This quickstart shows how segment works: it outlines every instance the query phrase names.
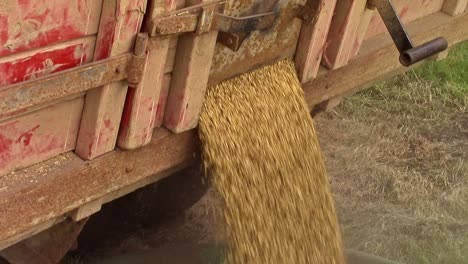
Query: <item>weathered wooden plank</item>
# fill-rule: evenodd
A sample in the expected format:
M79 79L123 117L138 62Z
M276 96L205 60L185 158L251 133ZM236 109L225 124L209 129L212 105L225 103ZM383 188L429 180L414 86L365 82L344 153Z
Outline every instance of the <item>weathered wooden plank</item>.
M18 116L4 121L0 121L0 176L16 169L22 168L74 149L78 131L83 103L83 96L78 98L57 104L37 111L33 113Z
M197 126L200 112L204 101L205 92L207 87L217 36L217 31L214 31L198 36L190 34L186 34L179 37L175 63L171 84L167 101L167 106L164 121L165 127L176 133L184 132ZM190 4L195 4L201 2L207 2L207 0L194 0L186 3Z
M173 71L175 62L177 48L178 38L171 38L169 46L169 49L165 66L164 73L170 73Z
M16 244L17 243L24 240L36 235L54 226L63 222L66 218L65 216L60 216L34 226L35 227L30 229L23 231L25 232L18 233L11 237L7 239L3 240L0 241L0 250L2 250Z
M102 0L36 0L32 1L10 0L2 0L0 4L0 56L3 56L24 51L42 47L82 37L96 34L98 29L99 17L101 12Z
M455 16L459 15L465 12L467 8L468 2L468 0L445 0L442 10L446 13L450 15Z
M91 161L84 161L71 153L63 157L59 157L43 164L39 164L31 167L26 170L7 175L0 178L0 227L0 241L7 241L19 234L70 212L89 202L105 197L148 178L152 178L153 182L167 176L166 172L183 167L195 161L198 150L198 143L196 139L196 131L191 131L179 134L173 134L163 129L154 132L153 139L149 145L134 151L125 151L117 150ZM103 201L109 201L106 197Z
M309 81L317 76L318 70L319 69L323 53L324 46L327 39L329 29L336 5L336 0L327 0L322 2L320 13L315 24L303 24L300 37L299 39L295 57L295 64L298 72L298 76L302 83Z
M412 1L404 0L392 0L397 11L403 23L408 23L415 20L437 12L441 10L444 0L410 0ZM378 34L386 32L387 30L378 12L375 12L374 16L372 19L365 39L378 35Z
M304 85L305 97L307 102L311 108L315 105L335 97L350 94L369 87L380 81L392 76L410 69L401 65L399 61L399 54L388 34L382 34L366 41L362 48L361 54L353 60L346 67L333 71L327 71L316 79ZM412 22L408 26L408 31L412 36L415 44L420 44L432 39L436 36L443 36L448 40L450 47L468 39L468 14L464 14L457 17L452 17L440 12Z
M103 203L102 198L100 198L93 201L87 203L78 208L72 212L70 213L70 217L72 220L77 222L82 220L100 211Z
M112 83L88 92L87 94L77 143L76 152L79 156L85 159L91 159L110 151L115 148L119 128L125 101L128 85L126 81L122 81ZM131 50L136 36L140 29L146 7L146 0L104 0L95 54L95 60L118 56Z
M353 51L357 33L363 15L366 9L367 0L343 0L337 2L326 46L325 45L323 62L328 69L337 69L347 64Z
M167 100L171 83L172 78L172 74L170 73L166 73L163 77L162 85L159 100L155 114L154 119L154 128L161 127L162 124L164 120L164 115L166 110Z
M150 47L147 56L146 72L141 83L136 88L129 88L125 104L118 140L118 146L124 149L134 149L149 143L154 125L154 120L160 99L163 77L168 56L168 52L170 43L170 38L160 38L152 42L155 44ZM157 0L150 3L150 17L154 18L164 13L174 10L177 4L176 0Z
M357 33L354 41L354 45L352 51L351 49L350 59L351 59L358 55L360 51L362 45L365 39L372 19L375 15L377 11L369 9L366 9L363 14L361 18L361 21L358 27Z
M14 84L0 89L0 121L12 117L19 114L23 114L58 103L69 100L70 97L75 97L79 94L111 82L116 81L124 80L128 78L127 70L131 62L132 58L128 53L108 60L104 60L45 76L25 82Z

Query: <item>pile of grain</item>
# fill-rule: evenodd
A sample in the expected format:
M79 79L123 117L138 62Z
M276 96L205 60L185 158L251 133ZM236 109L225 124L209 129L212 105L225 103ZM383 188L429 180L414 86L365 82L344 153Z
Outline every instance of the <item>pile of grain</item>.
M207 99L201 117L199 132L202 142L205 165L212 178L213 185L223 200L224 206L220 209L225 223L229 248L228 263L328 263L343 263L343 257L340 234L330 188L315 131L293 64L289 59L273 65L222 83L208 90Z

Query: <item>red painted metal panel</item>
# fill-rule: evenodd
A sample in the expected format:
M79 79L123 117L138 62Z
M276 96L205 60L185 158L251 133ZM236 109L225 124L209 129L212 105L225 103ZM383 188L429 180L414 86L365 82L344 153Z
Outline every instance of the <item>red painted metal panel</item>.
M87 93L85 105L77 143L76 152L79 156L85 159L92 159L98 156L113 150L115 147L125 101L128 85L126 81L122 81L109 84L91 91ZM120 55L124 53L131 52L136 36L140 29L146 9L147 0L104 0L103 5L94 59L99 60Z
M102 1L91 0L0 0L0 56L3 56L49 45L85 36L96 34Z
M84 64L93 61L97 33L102 6L102 0L0 0L0 89L8 89L8 85L29 80ZM50 105L41 105L24 112L0 120L0 175L44 160L75 148L84 101L84 96L74 99L65 99Z
M95 37L88 37L68 42L50 46L36 50L23 52L2 58L0 58L0 87L28 80L36 78L55 72L71 68L91 61L94 48Z

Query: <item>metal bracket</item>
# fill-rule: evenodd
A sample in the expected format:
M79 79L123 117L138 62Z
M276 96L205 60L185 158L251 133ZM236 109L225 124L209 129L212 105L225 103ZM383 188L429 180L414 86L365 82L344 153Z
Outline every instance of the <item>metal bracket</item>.
M147 33L138 33L135 43L133 54L131 55L131 59L130 64L128 70L128 77L129 87L136 87L142 81L146 66L147 62L147 53L149 42L149 37Z
M199 4L172 12L168 15L156 18L151 22L150 31L151 37L159 37L183 33L189 33L204 34L214 30L220 30L221 36L217 41L234 50L238 50L248 33L257 30L264 30L272 27L276 21L277 13L273 12L264 13L245 17L235 17L224 15L225 0L215 0L215 1Z
M137 37L133 53L128 53L115 57L95 62L28 81L15 84L5 87L0 90L0 120L8 117L34 108L43 106L60 99L78 94L106 84L118 81L128 80L130 87L136 87L141 81L144 75L147 61L147 50L149 39L148 35L144 33L140 33Z
M400 53L400 63L405 66L410 66L416 63L443 51L448 48L448 43L446 39L439 37L425 43L419 46L414 46L405 27L401 21L391 0L368 0L368 9L377 9L385 24L394 42Z

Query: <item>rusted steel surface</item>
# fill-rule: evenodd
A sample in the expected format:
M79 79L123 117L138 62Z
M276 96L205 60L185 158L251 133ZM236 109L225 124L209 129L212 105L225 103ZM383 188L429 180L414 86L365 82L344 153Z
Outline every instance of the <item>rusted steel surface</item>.
M186 14L188 15L168 17L158 20L157 23L152 30L152 36L160 36L176 34L187 32L195 32L197 28L199 14Z
M147 52L148 48L149 38L148 34L144 33L139 33L137 36L134 49L129 67L128 68L128 77L129 87L136 87L142 81L144 76L147 63Z
M194 162L199 151L196 130L180 134L172 134L166 130L160 129L154 133L151 143L144 147L134 151L125 151L117 150L91 161L84 161L75 155L71 153L31 167L26 170L0 177L0 230L0 242L7 240L40 224L62 216L87 203L131 185L151 176L157 175L161 178L167 176L165 172L184 167Z
M295 0L228 0L226 4L226 14L237 17L246 16L274 11L280 14L272 28L260 31L254 31L245 39L238 51L234 51L229 48L219 44L216 47L212 65L209 83L211 85L253 69L273 62L280 59L293 56L295 52L302 23L300 19L295 18L297 14L297 5L306 3L305 1Z
M39 105L51 102L61 98L77 94L110 82L115 81L122 80L128 77L127 72L128 65L131 59L130 55L124 55L110 60L101 61L76 68L50 75L34 80L13 85L6 87L0 91L0 119L10 116L16 113L27 111L26 109Z
M224 0L214 0L198 4L192 5L188 7L174 11L165 16L157 17L150 21L148 26L151 36L159 36L177 34L187 32L195 32L199 26L202 33L206 33L211 30L211 23L214 18L214 12L223 12L224 6Z

